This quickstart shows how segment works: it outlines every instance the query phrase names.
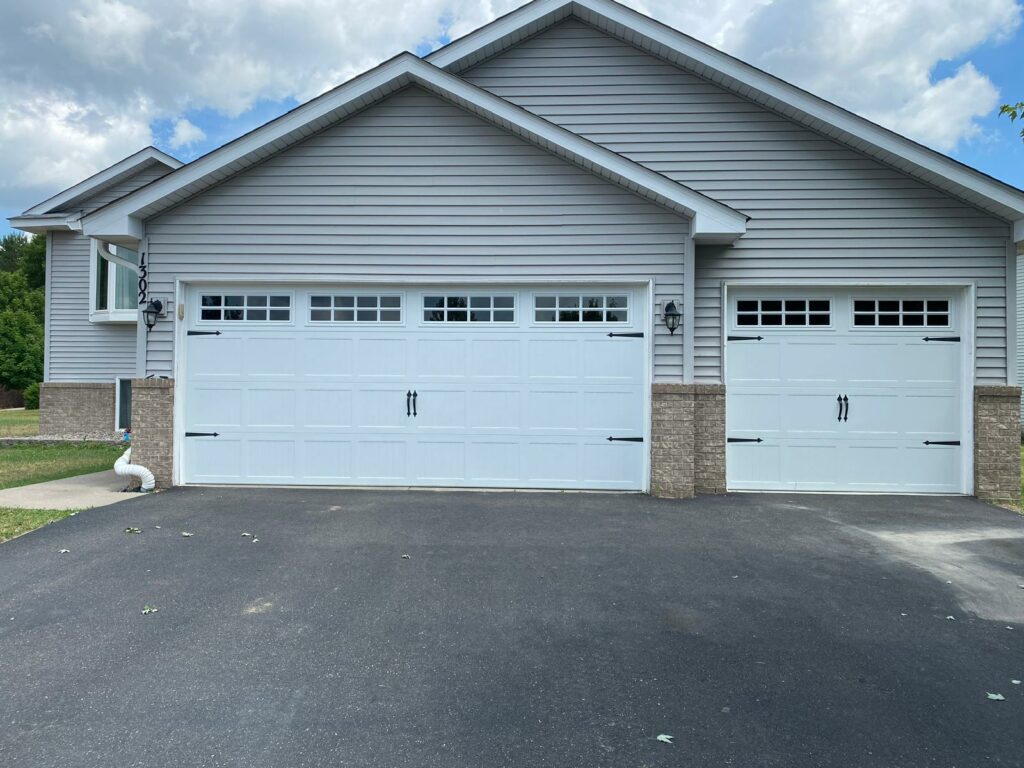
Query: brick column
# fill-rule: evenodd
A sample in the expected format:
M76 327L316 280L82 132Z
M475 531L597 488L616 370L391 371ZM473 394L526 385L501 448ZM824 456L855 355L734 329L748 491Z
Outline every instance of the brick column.
M1016 386L976 386L974 392L974 466L975 496L986 501L1020 503L1020 412L1021 388Z
M158 489L172 486L173 448L173 419L174 381L170 379L133 379L132 384L132 463L144 466L154 473Z
M694 397L691 385L659 383L652 386L652 410L651 493L656 496L670 498L691 498L694 494L694 450L693 439Z
M115 419L115 385L111 383L89 382L44 382L40 388L40 420L39 431L41 436L76 439L111 440L116 438Z
M726 491L726 480L725 389L724 385L699 384L691 386L694 393L694 449L695 453L694 492L700 494L720 494Z

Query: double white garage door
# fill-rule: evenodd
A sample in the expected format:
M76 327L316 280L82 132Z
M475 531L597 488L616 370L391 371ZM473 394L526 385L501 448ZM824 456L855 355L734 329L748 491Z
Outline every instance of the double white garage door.
M751 288L730 289L726 349L727 478L730 489L923 493L965 493L965 451L969 450L964 403L964 317L958 292L925 288L773 289Z
M643 490L646 471L645 426L647 340L643 335L646 313L643 290L623 287L457 289L450 286L359 290L339 287L285 288L194 288L189 291L185 334L183 481L189 483L505 487Z

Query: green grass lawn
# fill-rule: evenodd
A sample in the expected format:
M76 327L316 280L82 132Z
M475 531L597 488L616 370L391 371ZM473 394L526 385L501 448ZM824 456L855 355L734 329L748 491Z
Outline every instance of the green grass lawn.
M0 414L0 438L9 437L22 437L38 435L39 425L39 410L2 410Z
M36 510L16 509L0 507L0 543L66 517L70 514L71 510Z
M124 450L124 446L101 443L75 443L52 445L22 445L8 446L0 449L0 489L14 487L112 469L115 460Z

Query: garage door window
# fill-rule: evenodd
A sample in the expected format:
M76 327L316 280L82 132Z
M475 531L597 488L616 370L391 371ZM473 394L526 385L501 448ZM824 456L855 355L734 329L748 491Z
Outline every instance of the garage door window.
M854 327L948 327L950 323L950 301L946 299L854 299Z
M736 322L738 326L757 326L761 327L784 326L790 327L827 326L831 325L831 302L827 299L791 299L774 298L770 299L742 299L737 301Z
M628 318L628 298L624 295L539 295L534 298L534 318L537 323L626 323Z
M247 294L202 294L200 318L204 321L244 321L267 322L288 322L291 318L291 297L287 295Z
M423 320L429 323L511 323L515 321L515 301L513 295L428 295L423 297Z
M352 323L356 322L383 323L400 323L402 319L402 297L398 295L314 295L310 297L310 321L314 323Z

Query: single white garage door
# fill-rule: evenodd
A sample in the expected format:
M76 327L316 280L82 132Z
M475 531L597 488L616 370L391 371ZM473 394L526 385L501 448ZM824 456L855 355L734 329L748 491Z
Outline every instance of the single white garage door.
M964 430L962 312L958 292L917 288L893 289L777 289L729 287L726 358L727 480L729 489L863 492L964 493Z
M646 360L644 290L630 287L560 286L556 288L361 287L250 287L191 288L188 295L184 363L183 481L187 483L437 486L644 490L645 468Z

